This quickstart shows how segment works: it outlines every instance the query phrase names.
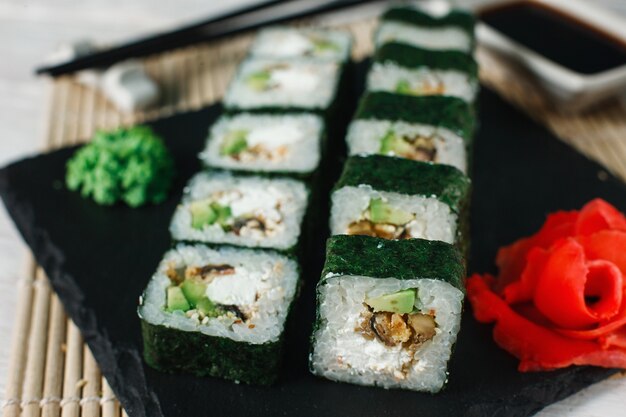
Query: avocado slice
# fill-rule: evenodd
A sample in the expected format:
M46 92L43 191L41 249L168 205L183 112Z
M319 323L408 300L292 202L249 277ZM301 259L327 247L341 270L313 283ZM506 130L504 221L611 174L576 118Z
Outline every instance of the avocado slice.
M257 91L262 91L267 89L271 76L271 72L268 70L261 70L256 72L255 72L248 75L245 81L250 88Z
M339 47L334 43L330 41L323 39L313 38L311 40L314 46L314 49L316 53L322 53L325 51L338 51Z
M214 209L211 204L209 200L199 200L191 203L189 208L191 213L192 219L192 228L197 229L202 229L204 226L213 224L218 218L218 213Z
M198 302L202 299L206 297L206 291L207 285L199 280L193 279L187 279L181 284L181 289L187 301L188 301L192 308L197 306Z
M412 94L414 93L408 80L399 80L396 84L395 91L396 93L403 94Z
M225 156L236 155L240 153L246 149L248 145L246 139L249 132L246 130L235 130L229 132L226 134L220 147L220 155Z
M176 286L167 288L167 302L166 311L172 312L178 310L186 311L190 309L190 305L188 301L185 297L181 288Z
M222 226L225 226L228 219L232 217L232 212L230 207L221 205L218 203L213 203L211 206L217 216L215 221Z
M196 305L196 309L201 313L208 317L217 317L222 314L223 314L223 310L216 304L212 302L209 298L205 296L205 297L199 300Z
M411 145L400 137L395 135L395 133L390 129L381 140L381 144L379 152L384 155L387 155L391 153L397 155L401 155L411 153L412 149L413 150Z
M395 208L384 202L381 198L371 199L369 208L370 214L370 220L375 223L386 223L396 225L404 225L413 219L414 215L408 212Z
M407 289L394 293L372 298L366 298L365 303L369 306L376 312L389 312L403 314L413 312L416 296L416 289Z

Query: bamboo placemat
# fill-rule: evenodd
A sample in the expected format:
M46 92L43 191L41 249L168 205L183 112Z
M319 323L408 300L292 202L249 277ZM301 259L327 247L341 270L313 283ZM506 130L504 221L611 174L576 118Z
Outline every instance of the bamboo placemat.
M51 290L44 272L31 261L24 274L27 278L20 281L18 308L12 344L9 375L3 409L3 417L32 416L57 417L117 417L126 415L100 371L89 349L84 343L78 330L66 315L58 298ZM163 89L162 106L150 111L127 114L120 113L98 93L77 83L70 77L57 78L50 83L47 126L45 132L47 148L64 146L89 137L97 130L138 123L152 119L199 108L220 100L234 70L245 54L252 37L245 34L230 39L172 51L145 59L146 68ZM615 100L591 112L575 116L562 115L546 101L537 88L523 73L502 59L480 49L477 55L481 64L481 80L554 131L559 137L593 159L597 160L618 176L626 180L626 109ZM345 25L355 36L354 59L359 60L372 52L371 33L376 21L369 19Z

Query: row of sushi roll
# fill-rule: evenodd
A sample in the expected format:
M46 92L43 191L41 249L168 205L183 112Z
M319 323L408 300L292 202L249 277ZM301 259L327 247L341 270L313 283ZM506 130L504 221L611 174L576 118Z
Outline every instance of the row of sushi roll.
M138 312L142 320L145 361L153 367L165 371L183 371L202 376L215 376L248 383L265 384L273 382L277 376L286 321L299 288L301 266L298 262L308 213L326 148L326 126L336 112L344 72L350 58L352 41L350 35L341 31L307 28L273 27L260 31L230 84L223 101L224 113L211 127L205 148L199 156L205 169L190 180L170 224L171 235L176 244L164 257L142 296Z
M367 78L366 89L346 137L349 157L331 195L331 237L328 241L325 266L317 286L317 316L313 331L310 367L314 374L336 381L438 393L448 379L447 365L459 331L464 295L465 259L468 243L468 224L472 139L476 123L474 105L478 89L477 66L473 56L474 16L460 9L434 15L414 5L390 7L382 16L374 37L376 49Z

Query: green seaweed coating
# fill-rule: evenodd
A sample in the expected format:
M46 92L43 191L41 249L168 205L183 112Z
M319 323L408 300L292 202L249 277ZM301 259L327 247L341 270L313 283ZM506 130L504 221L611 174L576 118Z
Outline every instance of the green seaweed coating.
M133 208L149 203L157 204L165 200L173 178L173 160L161 139L146 125L129 128L122 128L108 132L100 131L96 133L92 141L77 151L66 164L66 185L70 190L79 191L83 197L92 197L96 203L103 205L111 205L121 200Z
M478 74L478 67L476 62L472 56L463 52L452 50L430 50L416 47L397 42L389 42L379 47L374 56L374 61L380 63L385 63L390 62L402 67L411 68L419 68L424 67L445 70L455 70L466 73L473 79L476 79Z
M474 28L476 20L473 14L467 11L456 9L452 10L446 15L436 17L410 6L397 6L389 9L381 16L381 20L386 21L396 21L420 26L431 27L456 26L461 28L473 37L474 35Z
M251 384L268 385L273 383L277 378L281 361L282 345L282 340L260 344L253 344L235 341L227 338L211 336L198 332L189 332L150 323L141 319L144 350L143 354L145 360L148 365L160 371L169 372L184 372L203 377L208 376L218 377Z
M367 236L336 235L329 238L327 242L326 259L319 285L323 284L334 276L362 276L376 278L394 278L402 280L417 279L434 279L444 281L464 292L465 288L464 284L465 270L461 254L455 246L444 242L419 239L391 240Z
M361 185L370 185L374 190L393 192L414 196L433 197L448 205L454 213L460 214L465 207L470 193L471 180L455 167L447 165L416 161L401 158L378 155L359 155L349 157L344 167L343 172L334 190L347 186L357 187Z
M470 142L474 134L476 119L472 107L460 98L454 97L433 95L429 96L416 96L397 94L386 92L370 92L362 97L354 119L371 119L397 121L435 126L448 129L462 137L466 142Z

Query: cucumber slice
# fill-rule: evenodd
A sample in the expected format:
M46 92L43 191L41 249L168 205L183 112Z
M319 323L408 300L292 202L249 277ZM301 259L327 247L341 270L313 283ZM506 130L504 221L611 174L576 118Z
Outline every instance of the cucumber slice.
M212 205L209 200L203 200L197 201L191 203L189 208L191 213L192 219L192 228L197 229L201 229L206 226L214 223L218 218L218 213L213 209Z
M220 147L220 155L225 156L237 155L243 151L247 148L247 136L249 132L246 130L234 130L226 134Z
M169 287L167 290L167 303L166 310L170 312L177 311L177 310L186 311L190 309L190 305L188 301L185 297L181 288L179 287Z
M228 206L223 206L217 203L213 203L212 205L212 209L213 209L217 216L215 221L222 226L225 226L227 221L232 217L232 212L230 207Z
M411 213L398 209L392 207L381 199L377 198L370 201L369 212L370 210L370 220L375 223L386 223L396 225L404 225L410 221L415 217Z
M205 296L205 297L199 300L196 305L196 309L201 313L208 317L216 317L224 313L221 308L210 300L210 299Z
M396 84L395 91L396 93L403 94L413 94L413 90L408 80L399 80Z
M416 289L407 289L394 293L372 298L366 298L365 303L369 306L376 312L382 311L383 312L390 312L402 314L410 313L413 311L416 297Z
M187 279L182 283L181 288L182 292L192 308L197 306L198 302L202 299L206 297L206 291L207 285L200 281L192 279Z
M312 39L312 44L313 42L315 52L318 53L322 53L326 51L338 51L339 47L334 43L330 41L322 39Z
M267 89L271 76L271 72L268 70L261 70L251 74L246 78L246 82L249 87L254 90L258 91L262 91Z
M380 148L379 153L385 155L392 154L399 155L403 155L409 153L413 150L411 145L398 136L396 136L394 132L390 129L381 140L381 144Z

